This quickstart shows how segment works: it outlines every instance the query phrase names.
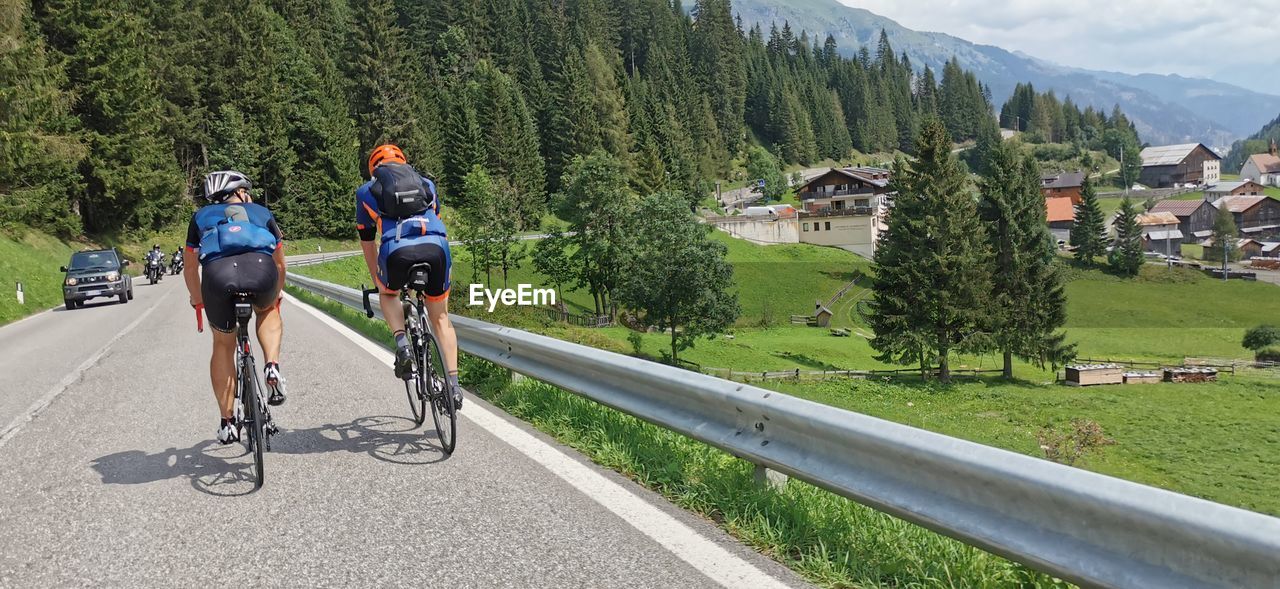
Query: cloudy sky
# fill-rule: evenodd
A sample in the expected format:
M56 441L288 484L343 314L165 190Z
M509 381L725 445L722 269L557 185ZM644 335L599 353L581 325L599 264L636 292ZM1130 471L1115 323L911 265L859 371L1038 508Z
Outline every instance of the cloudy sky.
M1280 95L1280 0L838 0L845 4L863 8L893 19L908 28L946 33L977 43L994 45L1069 66L1133 73L1177 73L1187 76L1208 77Z

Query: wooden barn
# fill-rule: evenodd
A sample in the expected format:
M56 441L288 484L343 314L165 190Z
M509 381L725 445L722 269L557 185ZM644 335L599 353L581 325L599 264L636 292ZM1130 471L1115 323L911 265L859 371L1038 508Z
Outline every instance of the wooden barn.
M1142 165L1139 182L1147 186L1160 188L1189 185L1209 185L1219 183L1221 157L1201 143L1194 143L1146 148L1141 151Z
M1280 201L1266 196L1234 196L1219 199L1212 204L1219 208L1225 207L1231 212L1241 236L1257 239L1263 239L1280 234Z
M1168 213L1174 215L1178 221L1178 230L1183 234L1183 243L1194 243L1209 237L1217 214L1217 209L1211 202L1200 199L1195 200L1163 200L1156 204L1149 212L1154 213Z

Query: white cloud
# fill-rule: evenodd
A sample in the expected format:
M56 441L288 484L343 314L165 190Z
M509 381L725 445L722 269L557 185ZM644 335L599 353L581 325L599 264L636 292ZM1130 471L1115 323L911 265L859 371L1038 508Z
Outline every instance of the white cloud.
M977 43L994 45L1069 66L1135 73L1144 72L1208 77L1257 67L1257 75L1274 79L1276 54L1280 54L1280 4L1274 0L1235 0L1206 2L1202 0L1079 0L1060 2L1049 0L838 0L847 5L859 7L893 19L910 29L944 32Z

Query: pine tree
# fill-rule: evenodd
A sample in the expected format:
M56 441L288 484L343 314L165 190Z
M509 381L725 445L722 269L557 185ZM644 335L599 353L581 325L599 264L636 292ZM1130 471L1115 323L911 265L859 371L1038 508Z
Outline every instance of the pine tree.
M1106 245L1105 220L1092 182L1087 176L1082 183L1082 202L1075 207L1075 216L1069 238L1070 244L1076 248L1074 255L1076 260L1087 265L1092 265L1098 257L1105 253Z
M58 47L67 57L68 83L78 90L75 112L84 127L88 154L81 168L86 186L79 206L87 230L98 231L136 227L159 228L188 212L190 207L182 199L182 183L173 153L173 140L161 133L162 104L149 59L149 46L142 17L131 13L123 0L100 2L74 0L49 9L48 25L65 45Z
M1227 263L1239 259L1239 251L1237 246L1238 230L1234 217L1225 203L1218 207L1212 229L1211 242L1212 246L1205 248L1204 255L1206 261L1214 263L1223 262L1223 272L1227 272Z
M418 89L426 85L421 82L422 74L410 59L404 32L396 22L397 14L392 0L368 0L367 5L355 11L355 21L348 51L347 73L353 93L351 104L357 124L361 154L367 154L380 143L395 142L410 154L430 152L433 139L422 123L424 103Z
M1004 377L1012 378L1013 356L1043 364L1047 361L1058 362L1069 354L1058 331L1065 321L1065 293L1060 276L1053 266L1054 254L1046 222L1044 199L1041 195L1039 166L1030 155L1019 158L1016 147L1001 145L993 151L985 167L988 171L982 182L982 198L979 203L979 214L987 229L988 243L992 253L990 268L992 283L988 327L993 345L1002 355Z
M1136 212L1129 198L1125 197L1122 201L1115 221L1116 239L1113 249L1108 255L1108 262L1111 269L1115 274L1125 277L1132 277L1137 275L1143 264L1143 237L1141 229L1136 220Z
M72 200L79 189L78 162L84 158L84 147L73 134L75 122L70 112L71 98L58 87L64 80L63 69L53 62L27 10L27 3L21 1L0 19L0 38L10 42L0 42L0 86L0 223L14 222L33 226L66 237L80 235L82 228Z
M951 152L951 141L939 119L929 119L923 126L913 163L903 162L894 181L897 194L893 208L888 217L888 227L875 253L876 269L869 321L877 336L871 342L880 361L905 364L918 363L922 370L937 361L941 380L950 382L950 358L953 352L978 349L982 339L979 331L986 323L986 298L991 289L984 229L978 218L973 192L957 159Z
M473 74L476 83L467 86L471 102L475 104L475 121L484 143L488 169L505 182L514 187L519 196L515 204L520 228L532 227L540 217L544 207L543 197L545 188L544 167L535 125L518 87L509 77L484 59L476 64ZM466 104L462 108L465 116Z

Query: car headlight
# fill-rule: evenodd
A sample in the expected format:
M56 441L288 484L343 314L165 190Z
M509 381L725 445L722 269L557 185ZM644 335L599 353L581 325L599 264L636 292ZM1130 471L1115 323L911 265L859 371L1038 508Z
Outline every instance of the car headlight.
M75 286L78 282L76 278L67 278L65 282L66 286Z
M116 272L111 272L106 275L106 280L110 282L115 281L119 279L119 274Z

